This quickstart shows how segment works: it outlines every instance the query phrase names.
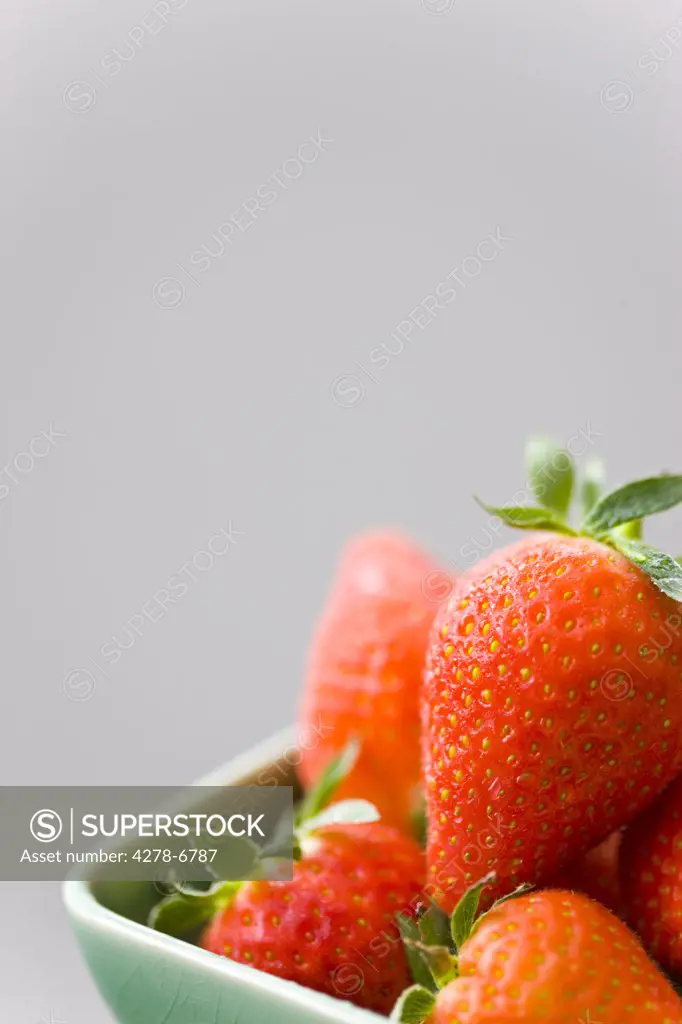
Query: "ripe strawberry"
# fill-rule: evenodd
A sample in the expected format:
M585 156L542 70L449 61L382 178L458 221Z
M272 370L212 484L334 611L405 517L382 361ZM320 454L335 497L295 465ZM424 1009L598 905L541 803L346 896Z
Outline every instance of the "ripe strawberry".
M585 894L606 907L619 917L624 917L624 906L620 878L620 857L623 838L623 831L615 831L602 843L570 864L559 876L552 881L551 888L565 889Z
M333 589L313 639L299 721L301 737L316 736L316 742L301 742L300 776L306 788L315 783L327 762L355 736L363 745L358 763L341 790L340 797L366 797L378 807L383 821L408 830L419 786L420 770L419 739L419 690L429 632L443 589L432 585L439 573L434 564L407 539L397 534L382 532L365 534L353 540L344 553Z
M210 952L381 1013L388 1013L411 977L396 917L413 915L424 898L425 856L416 842L396 829L377 823L377 809L361 799L327 806L354 767L358 749L352 743L324 772L317 787L307 795L295 819L293 880L272 880L263 872L269 853L256 862L257 880L218 883L205 892L185 887L162 900L151 912L148 923L158 931L184 936L209 921L200 938L200 945Z
M621 858L621 877L628 920L652 955L673 975L682 976L682 820L682 776L680 776L647 812L638 819L626 833Z
M511 525L557 531L516 546L489 563L483 573L473 573L442 608L432 632L423 691L424 761L428 807L428 861L432 889L448 910L482 871L495 870L500 893L523 881L546 883L573 859L637 816L682 768L679 734L682 723L682 635L672 627L681 620L682 570L673 559L638 542L638 519L682 500L682 477L660 477L630 485L596 502L577 534L556 506L556 488L542 497L553 502L549 508L510 507L489 510Z
M247 882L204 932L200 943L205 949L278 976L386 1015L411 979L395 919L397 912L409 910L424 885L423 855L414 842L390 827L373 824L336 826L322 829L302 844L302 858L295 866L293 882Z
M682 1024L682 1003L668 981L648 958L635 936L605 908L581 895L558 891L546 891L503 902L469 926L477 910L469 908L451 970L437 979L436 991L415 987L404 994L396 1010L395 1019L413 1023L426 1019L431 1024L620 1024ZM439 961L427 950L434 964Z

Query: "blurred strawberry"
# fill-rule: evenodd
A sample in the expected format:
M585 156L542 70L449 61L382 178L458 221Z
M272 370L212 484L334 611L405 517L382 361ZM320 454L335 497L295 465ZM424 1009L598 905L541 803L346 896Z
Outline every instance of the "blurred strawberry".
M318 737L314 743L302 744L300 775L306 789L316 782L328 761L354 737L361 742L361 757L339 793L342 798L365 797L379 808L383 821L407 830L417 803L420 775L419 730L419 691L429 631L441 599L450 591L449 575L441 570L407 538L392 532L374 532L357 537L345 549L329 599L313 638L299 720L300 735Z
M621 860L621 879L628 920L652 955L673 975L682 977L682 775L666 791L628 830L624 839Z

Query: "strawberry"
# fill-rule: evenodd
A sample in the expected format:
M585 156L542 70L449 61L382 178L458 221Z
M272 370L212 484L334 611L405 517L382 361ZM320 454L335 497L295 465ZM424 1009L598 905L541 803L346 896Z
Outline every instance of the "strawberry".
M339 793L341 798L362 797L371 800L379 809L384 822L408 830L419 787L420 771L419 734L419 689L428 637L447 573L443 573L409 540L395 533L382 532L365 534L352 541L344 552L335 584L313 639L299 719L301 757L300 776L305 787L313 786L327 762L355 736L363 745L358 763Z
M638 538L642 517L682 501L682 477L667 476L636 482L596 501L577 532L568 524L566 496L553 487L541 488L541 471L535 467L535 491L548 505L487 509L508 524L546 531L490 560L482 573L471 573L442 608L432 630L423 689L424 763L428 810L428 859L431 890L448 911L481 871L494 870L502 893L524 880L538 885L549 881L571 861L640 814L682 768L680 733L682 722L682 633L674 627L681 623L682 569L673 559L644 545Z
M150 915L149 924L160 931L183 935L209 920L198 941L206 951L386 1015L411 979L396 916L413 914L422 898L425 876L424 854L415 841L394 828L377 822L377 810L361 800L326 806L341 783L343 770L353 771L352 751L336 759L324 774L317 789L310 793L298 814L296 835L297 857L290 881L259 880L219 883L205 893L184 888L161 901Z
M634 934L607 910L584 896L555 890L511 898L476 919L480 885L469 891L453 916L452 928L456 953L411 942L413 952L433 968L434 979L429 986L414 986L401 997L394 1014L395 1020L414 1023L427 1020L430 1024L614 1024L682 1024L682 1003L665 977L649 959Z
M207 950L330 995L345 998L362 1007L387 1014L410 979L395 917L398 911L407 909L423 886L423 856L415 843L395 829L380 824L333 826L321 829L302 843L302 858L295 866L293 882L251 882L243 886L231 903L217 915L201 938L201 945Z
M629 923L637 932L652 955L673 975L682 976L682 807L682 776L680 776L647 812L638 819L626 833L621 858L621 879Z

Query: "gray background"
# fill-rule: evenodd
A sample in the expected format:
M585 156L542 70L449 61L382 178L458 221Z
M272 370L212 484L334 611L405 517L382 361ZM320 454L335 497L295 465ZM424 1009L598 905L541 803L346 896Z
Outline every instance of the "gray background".
M3 651L1 779L11 784L184 783L291 720L308 638L341 544L354 530L377 523L399 523L436 551L452 557L483 525L470 493L506 500L522 481L520 450L524 436L538 426L565 440L590 423L595 450L607 457L612 480L680 466L679 384L682 367L679 314L682 52L652 71L650 48L665 56L661 38L682 16L679 0L427 0L189 0L156 36L148 32L115 78L101 66L113 49L129 53L128 35L154 6L150 0L4 0L0 57L2 132L2 342L0 463L17 478L0 502ZM98 1024L109 1020L71 942L57 886L1 886L1 1017L22 1024ZM193 286L176 309L154 302L154 284L176 270L318 128L334 143ZM498 225L514 241L383 369L365 377L369 354ZM228 522L243 536L109 668L99 651ZM26 473L10 467L49 423L65 436ZM672 514L651 529L653 539L682 550L682 517ZM365 395L351 408L339 403L338 377L351 374L362 380Z

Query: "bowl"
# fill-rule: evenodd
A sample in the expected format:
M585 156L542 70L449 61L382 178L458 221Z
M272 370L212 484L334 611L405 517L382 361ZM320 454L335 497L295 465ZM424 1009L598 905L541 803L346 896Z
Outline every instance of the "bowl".
M77 943L102 996L119 1024L376 1024L387 1019L342 1000L318 993L208 952L185 941L152 930L145 925L149 910L160 897L152 882L130 882L104 883L86 874L79 880L64 882L64 900ZM296 785L294 767L298 760L294 729L290 728L281 732L202 779L197 785Z

